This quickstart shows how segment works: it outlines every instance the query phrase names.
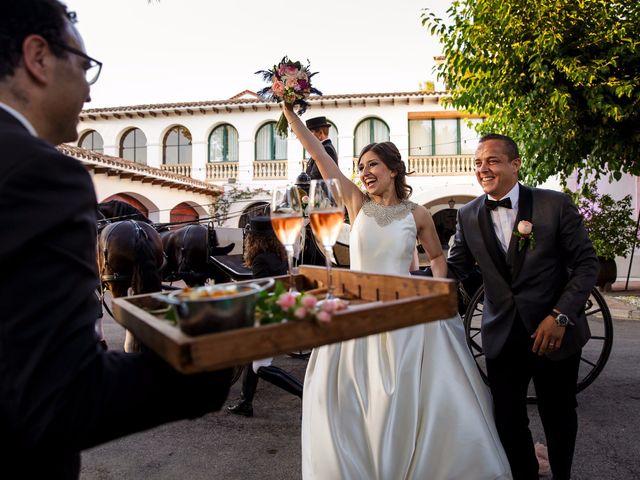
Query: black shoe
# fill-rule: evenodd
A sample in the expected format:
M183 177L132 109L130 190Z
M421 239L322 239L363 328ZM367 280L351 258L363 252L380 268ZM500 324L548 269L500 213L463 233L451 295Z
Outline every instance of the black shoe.
M231 413L238 415L241 415L247 417L253 417L253 409L252 404L244 401L239 402L241 403L227 407L227 410Z

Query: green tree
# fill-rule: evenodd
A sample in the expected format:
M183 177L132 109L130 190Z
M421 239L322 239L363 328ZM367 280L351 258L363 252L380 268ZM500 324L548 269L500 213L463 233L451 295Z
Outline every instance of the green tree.
M597 178L604 173L619 179L623 173L640 175L640 4L634 0L454 0L447 12L449 19L441 19L427 9L422 13L422 24L441 41L446 59L438 68L439 76L451 90L450 105L460 110L489 116L479 128L480 133L495 132L511 136L521 147L524 179L535 184L557 173L563 180L574 171Z
M423 92L434 92L435 90L435 82L434 82L430 80L427 80L423 82L419 82L419 90Z

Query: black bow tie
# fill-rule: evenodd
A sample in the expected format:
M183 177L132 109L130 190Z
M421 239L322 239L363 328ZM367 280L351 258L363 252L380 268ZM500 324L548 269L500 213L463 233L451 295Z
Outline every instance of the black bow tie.
M498 207L502 207L510 209L512 208L511 199L508 197L498 201L492 200L487 197L486 199L485 197L485 205L489 210L493 210Z

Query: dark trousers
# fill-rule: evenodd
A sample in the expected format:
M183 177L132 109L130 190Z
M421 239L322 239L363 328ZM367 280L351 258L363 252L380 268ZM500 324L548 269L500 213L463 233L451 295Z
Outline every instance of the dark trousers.
M267 366L262 366L258 368L258 373L254 372L252 364L248 364L245 368L243 376L243 381L241 395L242 402L252 403L257 387L259 377L260 378L302 399L303 384L300 381L285 371L273 365Z
M220 409L227 396L232 373L230 369L207 373L188 375L180 374L153 353L104 352L96 343L97 355L55 397L33 407L33 418L28 418L20 425L7 426L7 433L0 427L0 470L3 478L42 479L78 479L80 466L80 451L111 440L173 421L198 417L208 412Z
M529 422L526 399L529 382L533 379L537 398L538 409L546 437L551 469L555 480L569 480L577 433L576 388L581 351L565 359L552 361L544 355L540 356L532 352L533 341L518 318L500 355L493 359L486 359L487 369L494 405L494 411L498 433L510 463L514 480L538 480L538 464L535 454L532 436L528 426Z

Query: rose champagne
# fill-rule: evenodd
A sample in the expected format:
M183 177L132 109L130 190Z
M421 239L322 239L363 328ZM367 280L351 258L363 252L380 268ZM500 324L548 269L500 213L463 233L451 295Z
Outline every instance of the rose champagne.
M324 247L333 247L336 241L340 231L344 216L343 209L333 209L331 210L312 211L310 215L310 221L314 235Z
M286 246L292 246L296 241L301 231L303 224L303 220L302 216L290 215L281 216L272 214L271 220L274 231L281 243Z

